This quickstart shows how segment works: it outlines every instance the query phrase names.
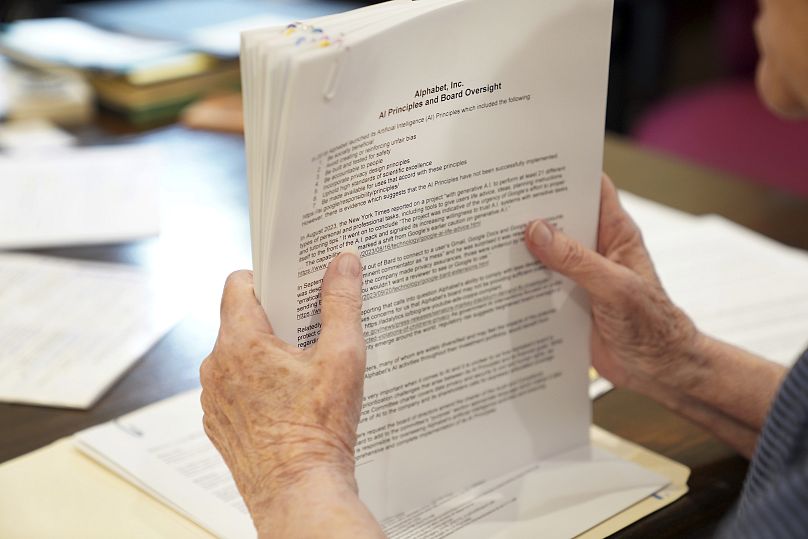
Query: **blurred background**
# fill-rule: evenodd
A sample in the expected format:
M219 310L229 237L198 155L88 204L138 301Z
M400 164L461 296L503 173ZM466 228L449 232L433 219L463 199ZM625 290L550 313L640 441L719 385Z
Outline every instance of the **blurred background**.
M238 131L237 101L220 96L237 90L239 79L237 58L239 30L342 11L373 2L334 0L274 0L192 1L186 0L28 1L6 0L2 8L3 31L0 35L0 50L7 59L0 72L6 88L0 91L0 110L7 119L41 117L68 127L92 124L119 130L146 130L182 119L189 126ZM638 143L798 195L808 195L808 182L803 181L808 160L800 150L808 140L807 126L780 121L767 112L754 94L754 72L757 55L753 31L757 0L616 0L606 129L633 139ZM212 94L217 97L196 109L187 107Z

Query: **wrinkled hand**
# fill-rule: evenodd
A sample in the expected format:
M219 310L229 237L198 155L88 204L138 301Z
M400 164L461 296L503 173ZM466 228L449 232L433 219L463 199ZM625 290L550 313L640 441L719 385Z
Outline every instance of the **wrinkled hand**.
M687 359L698 333L690 319L671 302L660 283L637 226L620 205L616 190L610 179L604 175L602 182L601 210L597 252L589 250L544 221L535 221L526 228L526 243L532 254L547 267L568 277L587 290L591 299L593 322L592 348L593 366L605 377L616 385L637 389L643 385L643 380L662 376L677 363Z
M361 405L365 363L365 348L361 323L361 265L358 256L349 251L341 254L329 265L321 288L322 328L319 341L308 349L300 350L275 336L262 308L254 296L252 272L238 271L228 278L222 298L220 331L214 349L200 367L205 431L224 458L257 525L266 505L291 485L315 473L318 482L325 476L347 482L354 491L354 448Z

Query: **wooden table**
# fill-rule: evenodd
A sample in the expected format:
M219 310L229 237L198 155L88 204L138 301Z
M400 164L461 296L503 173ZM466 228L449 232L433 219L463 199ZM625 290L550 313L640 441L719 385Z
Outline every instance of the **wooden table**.
M171 162L170 170L163 179L166 209L161 237L132 244L45 250L40 252L57 256L132 263L160 272L167 257L186 268L201 298L195 311L155 346L89 411L70 411L0 403L0 463L75 432L198 385L198 365L212 347L218 321L217 302L227 272L250 265L244 154L241 137L189 131L179 127L171 127L137 137L138 141L158 143ZM618 389L597 400L593 409L596 424L692 467L691 492L681 500L619 533L619 537L708 537L739 494L747 462L705 432L640 396ZM637 149L626 142L612 137L607 140L605 168L621 188L693 213L716 212L785 243L808 249L808 202ZM109 142L111 137L104 133L103 140Z

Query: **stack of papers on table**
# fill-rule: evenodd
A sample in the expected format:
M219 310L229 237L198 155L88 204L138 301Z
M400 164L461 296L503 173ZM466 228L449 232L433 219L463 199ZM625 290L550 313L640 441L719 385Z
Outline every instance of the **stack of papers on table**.
M65 260L22 254L0 254L0 351L0 401L74 408L88 408L144 353L178 321L183 311L173 294L165 290L141 271L126 266Z
M716 215L693 216L626 193L621 193L621 202L640 227L662 283L672 300L689 315L701 331L786 366L792 365L808 345L808 253L780 244ZM593 382L590 393L594 398L612 387L599 379Z
M159 197L160 151L154 147L141 145L87 148L65 148L53 150L43 159L41 152L16 152L6 156L0 155L0 249L47 247L53 246L121 242L155 235L159 232L160 216Z

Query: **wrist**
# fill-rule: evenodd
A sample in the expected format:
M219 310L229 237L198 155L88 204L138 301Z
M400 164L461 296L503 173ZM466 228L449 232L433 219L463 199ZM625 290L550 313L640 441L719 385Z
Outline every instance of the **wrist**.
M699 331L688 316L679 308L671 304L667 314L666 331L653 337L653 341L646 346L647 353L642 353L642 359L629 376L626 385L629 389L643 393L643 389L651 386L686 387L699 383L704 377L705 360L712 339Z
M699 331L683 313L685 321L681 322L682 333L665 344L665 354L657 358L651 358L646 369L632 376L628 385L630 389L654 397L652 393L662 388L667 388L677 393L688 393L702 385L704 381L709 379L709 359L714 342L712 338Z
M354 453L354 438L347 436L343 437L332 431L321 427L285 422L278 422L262 432L261 441L255 445L254 451L258 458L254 459L250 482L255 492L253 497L258 498L275 496L276 492L295 488L297 484L306 482L311 474L349 477L353 477L355 464Z
M352 454L327 444L291 444L281 454L277 453L268 461L264 461L254 477L250 499L258 503L266 503L281 498L286 495L309 487L315 479L333 482L354 482L354 459Z
M308 512L318 516L347 499L358 499L358 492L352 466L349 472L345 467L319 464L308 466L304 469L296 469L281 483L277 483L267 490L266 494L259 497L248 507L260 537L283 537L285 528L288 522L294 522L293 515Z

